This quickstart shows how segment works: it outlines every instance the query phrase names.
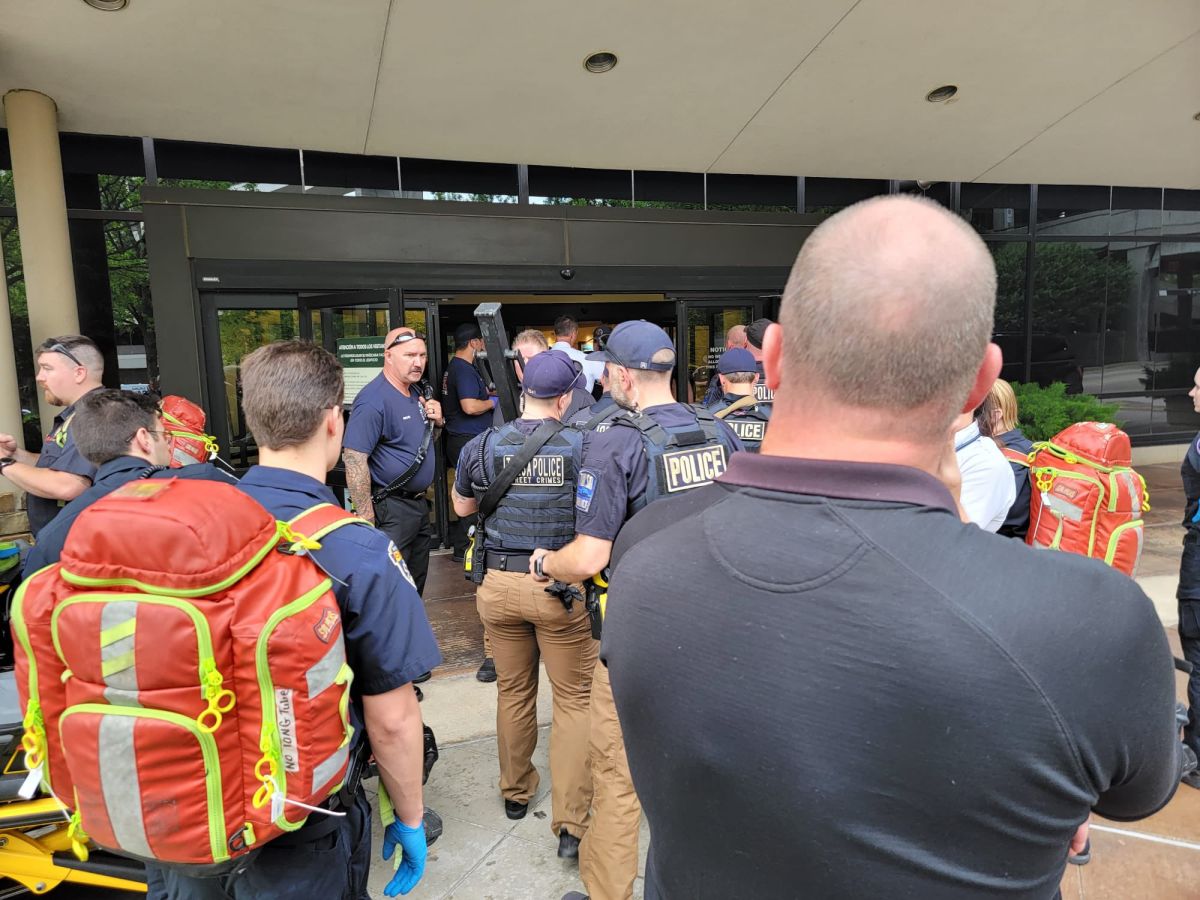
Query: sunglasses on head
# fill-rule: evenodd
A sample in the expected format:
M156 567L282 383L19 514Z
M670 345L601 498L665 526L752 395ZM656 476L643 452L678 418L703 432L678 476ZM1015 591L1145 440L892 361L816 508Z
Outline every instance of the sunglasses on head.
M422 333L402 333L393 341L385 347L385 351L407 342L415 340L419 340L423 341L427 338Z
M77 366L86 368L82 362L74 355L68 347L61 343L56 342L47 348L47 352L56 352L65 356Z

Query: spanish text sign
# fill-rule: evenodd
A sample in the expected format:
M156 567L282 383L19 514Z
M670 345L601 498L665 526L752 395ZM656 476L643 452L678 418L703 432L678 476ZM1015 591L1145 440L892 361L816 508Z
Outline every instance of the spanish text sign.
M337 339L337 357L343 366L345 383L344 402L346 406L352 405L359 391L382 371L383 365L385 335L345 338Z

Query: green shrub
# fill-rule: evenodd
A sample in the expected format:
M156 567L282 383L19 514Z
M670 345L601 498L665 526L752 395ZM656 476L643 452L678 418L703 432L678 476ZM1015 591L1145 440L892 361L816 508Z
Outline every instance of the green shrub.
M1017 398L1019 426L1026 436L1035 441L1048 440L1069 425L1080 421L1113 422L1120 425L1114 417L1119 408L1117 404L1105 404L1091 394L1067 394L1064 383L1056 382L1045 388L1033 383L1028 384L1012 383Z

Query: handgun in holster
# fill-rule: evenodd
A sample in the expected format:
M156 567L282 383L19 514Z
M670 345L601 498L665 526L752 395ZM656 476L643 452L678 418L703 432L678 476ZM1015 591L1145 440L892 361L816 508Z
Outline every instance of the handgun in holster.
M607 567L585 582L586 592L585 607L590 620L592 637L596 640L601 640L603 618L607 600L608 580L611 571Z

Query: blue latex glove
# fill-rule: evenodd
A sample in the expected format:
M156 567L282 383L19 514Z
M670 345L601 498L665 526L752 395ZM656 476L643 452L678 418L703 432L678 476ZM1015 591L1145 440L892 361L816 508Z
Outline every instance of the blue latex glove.
M384 894L389 897L408 894L417 884L423 875L427 856L427 848L424 823L412 829L397 818L385 829L382 857L386 861L391 859L397 844L401 846L401 860L393 877L384 888Z

